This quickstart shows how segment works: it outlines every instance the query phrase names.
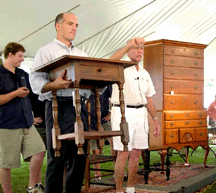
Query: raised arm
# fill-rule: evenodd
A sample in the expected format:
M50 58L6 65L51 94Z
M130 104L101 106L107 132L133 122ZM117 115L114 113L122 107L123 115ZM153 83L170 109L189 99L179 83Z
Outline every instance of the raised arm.
M111 59L116 60L120 60L130 49L143 46L145 42L144 38L136 38L129 40L126 45L126 46L123 47L113 54L110 58Z

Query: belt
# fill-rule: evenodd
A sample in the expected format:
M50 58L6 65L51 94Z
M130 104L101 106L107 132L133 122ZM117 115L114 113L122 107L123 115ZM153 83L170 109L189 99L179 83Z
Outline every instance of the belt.
M127 108L134 108L138 109L139 108L146 107L146 104L141 104L143 105L126 105ZM120 107L120 104L112 104L112 106L119 107Z

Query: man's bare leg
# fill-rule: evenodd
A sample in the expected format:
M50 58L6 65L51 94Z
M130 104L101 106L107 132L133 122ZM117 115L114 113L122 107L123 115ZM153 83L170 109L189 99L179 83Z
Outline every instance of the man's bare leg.
M12 193L11 177L11 169L5 168L0 168L0 182L2 186L4 193Z
M115 176L116 188L116 192L123 192L123 183L124 179L125 167L128 159L129 153L129 152L122 151L118 151L117 154L117 156L115 166Z
M45 153L46 152L42 152L33 156L32 157L29 164L29 168L30 172L29 177L29 187L35 187L35 186L38 182L39 178L40 180L41 174L41 168L42 166Z
M135 185L135 178L136 178L139 165L140 155L141 157L141 151L143 150L134 149L130 151L130 154L128 164L128 180L127 187L134 187Z

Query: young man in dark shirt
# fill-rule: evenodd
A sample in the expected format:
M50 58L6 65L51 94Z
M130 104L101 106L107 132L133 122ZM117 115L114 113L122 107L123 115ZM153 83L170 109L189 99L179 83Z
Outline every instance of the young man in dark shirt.
M28 74L22 70L18 68L24 59L24 54L25 50L23 46L12 41L11 43L7 44L4 51L5 62L0 67L0 182L5 193L12 193L11 178L11 168L16 168L20 166L20 153L22 153L23 159L26 161L30 161L29 167L30 171L29 178L29 187L27 188L27 192L43 192L37 184L40 180L40 173L45 153L45 146L39 134L33 124L33 117L29 93L31 89L29 81Z

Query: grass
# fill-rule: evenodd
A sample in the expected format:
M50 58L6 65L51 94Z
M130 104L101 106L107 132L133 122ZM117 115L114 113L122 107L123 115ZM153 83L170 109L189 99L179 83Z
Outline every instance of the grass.
M26 186L28 186L28 178L29 170L28 166L29 164L25 162L21 158L21 166L20 168L12 169L12 185L13 193L21 193L26 192ZM201 147L197 147L199 148L194 152L192 156L189 154L189 163L203 163L204 159L205 151ZM160 162L160 157L157 151L152 151L151 154L151 161L150 159L151 164ZM207 163L208 165L215 164L215 157L212 151L210 151L208 156ZM172 158L171 156L170 158L171 162L177 162L184 163L183 159L177 154L173 154ZM46 157L45 157L41 172L42 174L42 183L44 184L46 169ZM216 192L216 184L211 184L205 191L205 193ZM102 166L100 167L111 169L113 169L113 164L111 163L104 163L100 165ZM109 145L105 145L104 148L104 154L106 155L110 155L110 149ZM3 191L0 186L0 192L4 192ZM216 153L216 147L212 148L214 149ZM140 159L140 163L142 163L142 159ZM91 170L91 175L93 175L93 173ZM190 149L189 153L193 150ZM172 152L177 153L175 150Z

